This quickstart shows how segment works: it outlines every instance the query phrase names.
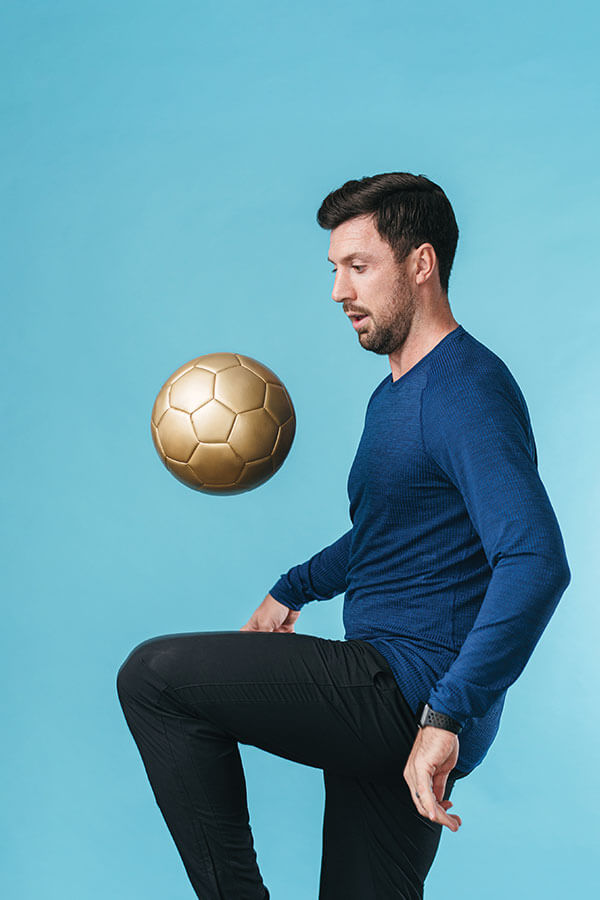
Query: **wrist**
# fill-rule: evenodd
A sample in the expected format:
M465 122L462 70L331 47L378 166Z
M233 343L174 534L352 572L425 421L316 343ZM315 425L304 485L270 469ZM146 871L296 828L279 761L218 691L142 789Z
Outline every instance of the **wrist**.
M431 726L452 732L458 735L462 730L462 725L456 720L444 713L435 710L430 707L428 703L421 701L417 710L417 724L419 728Z

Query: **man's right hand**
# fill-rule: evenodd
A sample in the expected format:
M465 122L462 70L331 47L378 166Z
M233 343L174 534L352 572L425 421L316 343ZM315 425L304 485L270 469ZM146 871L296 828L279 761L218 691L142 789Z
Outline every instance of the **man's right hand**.
M302 611L291 609L278 601L269 593L258 607L244 626L238 630L294 633L294 624Z

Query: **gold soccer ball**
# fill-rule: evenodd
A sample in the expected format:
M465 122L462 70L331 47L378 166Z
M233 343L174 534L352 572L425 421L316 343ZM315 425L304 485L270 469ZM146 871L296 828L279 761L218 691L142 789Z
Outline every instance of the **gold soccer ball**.
M164 465L182 483L198 491L214 494L235 494L250 490L264 483L281 467L290 449L295 433L296 419L291 399L283 383L270 369L254 359L240 354L223 352L204 355L194 359L177 369L165 383L156 397L151 416L151 431L154 445Z

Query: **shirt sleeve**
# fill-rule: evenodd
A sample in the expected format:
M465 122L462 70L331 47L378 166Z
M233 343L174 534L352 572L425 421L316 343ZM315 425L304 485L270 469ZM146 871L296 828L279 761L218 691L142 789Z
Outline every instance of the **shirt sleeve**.
M483 716L522 672L571 578L559 525L537 468L537 452L527 408L519 389L508 378L487 376L465 386L456 386L442 399L428 398L425 389L423 401L423 442L426 450L461 495L493 573L473 625L450 668L432 688L428 700L431 707L465 724L468 719Z
M345 534L333 543L317 553L304 563L294 566L281 576L269 592L276 600L296 611L307 603L314 600L321 601L328 600L346 590L346 577L350 548L352 527Z

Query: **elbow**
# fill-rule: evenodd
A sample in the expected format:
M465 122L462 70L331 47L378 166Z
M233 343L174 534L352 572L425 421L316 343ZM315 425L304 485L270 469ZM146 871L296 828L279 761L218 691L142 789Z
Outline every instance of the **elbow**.
M572 576L571 570L568 562L564 542L561 534L559 533L557 541L555 545L553 556L555 564L555 576L557 583L557 589L562 595L570 583Z
M571 571L566 556L564 547L546 546L543 550L529 551L523 553L515 554L511 557L506 557L505 561L508 566L510 558L512 563L524 566L523 572L527 571L526 580L531 584L537 584L544 587L545 596L549 593L558 600L565 591L571 580Z
M571 582L572 574L568 562L565 555L564 555L562 564L559 569L559 576L560 586L559 584L561 595L566 589Z
M562 596L571 581L572 574L569 565L564 547L561 541L561 546L554 549L553 553L545 555L546 564L548 568L548 578L552 583L558 597Z
M545 539L539 540L536 553L540 558L540 566L539 573L546 582L552 585L558 598L562 595L571 582L572 574L568 561L564 541L560 531L557 527L550 533L546 534Z

